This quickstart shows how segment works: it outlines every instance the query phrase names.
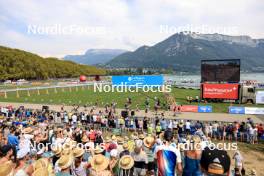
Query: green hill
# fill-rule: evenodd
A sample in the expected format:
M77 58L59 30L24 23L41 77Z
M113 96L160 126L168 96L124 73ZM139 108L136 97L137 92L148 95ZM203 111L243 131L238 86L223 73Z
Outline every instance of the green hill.
M14 49L6 47L0 46L0 80L13 79L37 79L60 78L66 78L77 77L82 74L85 75L102 75L106 73L104 69L99 69L93 66L82 65L69 61L60 60L56 58L44 58L32 53L17 49Z

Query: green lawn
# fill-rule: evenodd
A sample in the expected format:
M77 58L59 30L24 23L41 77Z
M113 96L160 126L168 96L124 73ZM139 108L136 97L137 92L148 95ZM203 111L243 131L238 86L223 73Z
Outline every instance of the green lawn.
M146 93L142 92L134 93L129 92L125 93L113 92L109 93L105 92L94 92L92 87L87 87L83 88L79 87L77 91L74 87L70 92L69 88L64 88L64 92L61 88L57 90L57 94L54 89L48 89L48 95L46 90L40 90L40 95L38 95L37 91L30 91L30 97L27 91L19 91L19 98L16 97L16 92L11 92L7 94L7 98L4 98L3 93L0 97L0 101L5 102L23 102L27 103L50 104L64 104L69 105L76 104L85 105L83 104L90 105L94 105L97 101L99 104L99 106L103 106L107 103L110 103L114 101L117 102L117 107L123 108L127 97L132 97L132 108L135 108L137 103L140 109L144 109L144 104L146 97L150 98L151 108L154 104L154 98L155 96L160 98L162 103L166 100L163 93L158 93L150 92ZM186 96L190 96L194 97L201 94L199 90L173 88L171 94L175 99L177 103L182 104L188 104L186 101ZM207 105L213 105L213 112L227 112L230 105L230 103L208 103ZM254 105L248 104L247 106L260 106L264 107L264 105ZM236 104L235 106L244 106L246 105L240 105ZM193 105L197 105L199 103L192 103ZM200 105L205 105L205 103L200 103Z

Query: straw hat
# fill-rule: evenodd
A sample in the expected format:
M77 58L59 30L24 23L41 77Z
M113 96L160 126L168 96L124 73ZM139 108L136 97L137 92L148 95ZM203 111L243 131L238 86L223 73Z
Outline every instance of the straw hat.
M104 151L103 147L102 147L98 145L97 145L94 150L95 155L96 154L99 154L103 152Z
M144 134L140 134L138 138L140 139L144 139L145 138Z
M255 169L251 169L249 173L250 176L257 176L257 173Z
M106 169L108 167L109 163L109 159L108 159L104 156L100 154L98 155L94 155L92 159L91 160L91 165L92 169L98 172L98 171L102 171Z
M78 147L74 149L73 150L73 156L77 158L77 157L81 157L84 153L84 149L83 149L79 147Z
M127 137L126 135L124 138L124 142L125 140L127 142L129 139L128 135Z
M0 175L3 176L1 175L6 176L12 176L14 173L15 164L10 161L8 161L0 165Z
M68 149L63 149L61 153L62 157L64 155L72 155L72 149L66 148Z
M33 132L33 129L30 127L28 127L26 128L22 131L24 134L29 134Z
M34 166L34 170L36 170L42 168L47 168L49 163L50 162L46 159L44 158L40 158L42 159L38 159L35 163Z
M108 135L105 139L105 143L110 143L111 141L110 137Z
M33 176L49 176L48 169L46 168L40 168L36 170L35 170L32 175Z
M81 140L84 144L85 143L89 142L89 137L88 139L87 135L84 135Z
M123 155L119 161L119 167L125 170L128 170L132 168L134 164L134 162L133 158L129 155L124 155L124 157Z
M124 150L127 150L128 148L128 143L124 143L122 146Z
M124 142L124 138L123 138L119 136L117 138L117 143L119 144L123 144Z
M66 169L70 167L73 162L73 160L72 156L68 155L62 155L58 161L58 166L62 169Z
M150 148L154 145L155 141L154 137L150 136L146 136L148 137L144 138L143 142L146 147L149 148Z
M112 135L112 140L115 141L116 140L116 136L114 135Z
M52 148L52 151L54 154L55 155L58 157L61 153L62 151L62 147L57 147L59 146Z

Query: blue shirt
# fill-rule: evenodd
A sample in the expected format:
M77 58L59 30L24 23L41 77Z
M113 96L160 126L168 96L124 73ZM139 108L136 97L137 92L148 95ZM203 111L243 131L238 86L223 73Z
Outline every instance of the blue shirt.
M11 134L9 134L8 137L8 144L10 144L10 145L18 147L19 142L18 137Z

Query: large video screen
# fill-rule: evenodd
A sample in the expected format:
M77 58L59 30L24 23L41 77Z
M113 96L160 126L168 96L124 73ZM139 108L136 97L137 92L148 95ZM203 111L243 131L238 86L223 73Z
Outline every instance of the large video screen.
M240 59L232 59L228 60L202 60L201 63L201 81L204 82L239 82L240 80Z

